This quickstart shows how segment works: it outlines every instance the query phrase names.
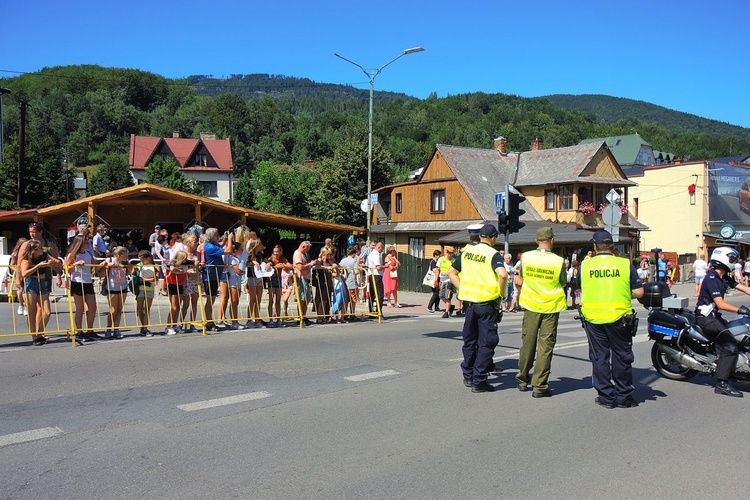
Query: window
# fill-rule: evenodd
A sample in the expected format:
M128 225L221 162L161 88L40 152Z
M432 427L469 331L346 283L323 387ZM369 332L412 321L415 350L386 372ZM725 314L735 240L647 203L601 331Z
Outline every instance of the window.
M555 207L555 194L554 190L545 190L545 211L554 211Z
M425 259L424 252L424 238L413 238L409 237L409 255L410 255L419 259Z
M597 208L604 202L606 201L605 196L608 191L603 187L594 187L594 206Z
M445 213L445 189L440 190L435 190L431 191L431 213Z
M207 166L207 155L205 154L196 154L195 159L195 165L198 166Z
M395 198L395 212L398 213L402 213L402 193L396 193Z
M218 188L217 181L197 181L203 190L203 196L208 197L218 197Z
M573 210L573 187L569 185L559 186L559 210Z

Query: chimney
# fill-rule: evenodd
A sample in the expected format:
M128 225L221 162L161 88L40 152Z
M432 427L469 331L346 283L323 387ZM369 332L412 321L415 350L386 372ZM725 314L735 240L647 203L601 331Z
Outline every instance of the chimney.
M543 141L537 138L534 138L536 139L532 141L531 146L531 151L538 151L544 149L543 145Z
M501 153L499 154L505 155L507 154L507 150L506 146L507 142L505 137L500 136L494 139L494 149L495 149Z
M180 136L178 131L173 131L172 138L179 138Z

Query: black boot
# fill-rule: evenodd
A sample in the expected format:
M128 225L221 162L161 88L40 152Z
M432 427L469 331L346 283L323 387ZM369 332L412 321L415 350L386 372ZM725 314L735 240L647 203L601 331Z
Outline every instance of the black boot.
M717 381L715 388L715 393L728 396L735 397L743 397L743 393L737 390L730 386L728 382L724 380Z

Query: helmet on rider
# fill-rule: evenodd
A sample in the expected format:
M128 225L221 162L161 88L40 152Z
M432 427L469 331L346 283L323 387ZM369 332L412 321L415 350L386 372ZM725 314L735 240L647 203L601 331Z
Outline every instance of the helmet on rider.
M739 255L736 249L729 247L718 247L712 253L710 259L711 266L715 268L721 268L727 273L731 272L734 268L734 264L738 262Z

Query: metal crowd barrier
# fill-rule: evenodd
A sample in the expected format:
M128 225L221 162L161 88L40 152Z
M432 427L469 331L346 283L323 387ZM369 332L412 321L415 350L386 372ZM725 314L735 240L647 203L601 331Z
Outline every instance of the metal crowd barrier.
M57 286L57 276L53 276L50 295L38 298L46 305L48 297L49 308L43 322L43 331L31 333L31 318L18 313L21 302L14 269L10 266L5 266L10 285L7 304L2 307L10 308L10 322L0 320L0 338L33 335L68 338L73 346L90 331L115 337L115 330L134 332L143 335L152 329L154 334L184 331L199 331L206 336L213 330L240 330L271 326L304 326L310 321L321 323L344 322L373 318L382 323L382 302L376 288L375 276L363 268L312 268L311 286L312 300L305 303L307 311L303 314L302 299L303 284L294 271L287 287L272 288L266 277L261 289L250 287L257 297L260 290L260 301L251 300L245 276L241 276L238 307L234 315L230 296L223 294L221 285L217 295L208 295L202 279L211 267L216 267L219 274L233 271L225 266L184 266L198 276L197 299L182 294L161 298L159 263L153 264L157 274L152 301L144 296L145 314L139 319L137 300L133 292L132 276L135 270L141 271L144 267L139 260L131 260L123 271L128 282L126 294L115 293L108 287L102 289L102 282L108 279L108 272L98 258L98 263L90 265L94 299L83 291L78 302L71 291L70 282L72 267L62 264L61 286ZM348 274L353 274L356 285L351 291L345 284ZM119 325L115 325L115 314L120 304L122 308ZM176 318L171 313L173 300L178 304ZM80 328L75 327L78 307L81 324ZM93 318L87 315L90 308L96 308ZM86 319L93 319L91 325Z

